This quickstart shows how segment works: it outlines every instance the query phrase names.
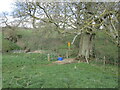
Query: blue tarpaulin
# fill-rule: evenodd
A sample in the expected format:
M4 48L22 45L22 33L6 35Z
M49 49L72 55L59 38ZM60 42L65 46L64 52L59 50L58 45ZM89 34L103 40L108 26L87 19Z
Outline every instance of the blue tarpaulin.
M59 58L56 60L61 61L63 60L63 57L57 57Z

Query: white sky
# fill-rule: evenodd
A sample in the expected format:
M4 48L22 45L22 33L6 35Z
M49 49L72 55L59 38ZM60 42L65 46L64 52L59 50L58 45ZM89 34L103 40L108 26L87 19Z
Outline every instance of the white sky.
M12 3L16 0L1 0L0 5L0 13L5 12L11 12L12 10Z
M1 12L5 12L6 10L7 12L11 12L12 11L12 3L17 0L1 0L1 2L0 2L0 14ZM110 0L110 1L119 1L119 0ZM18 1L24 1L24 0L18 0ZM38 0L38 1L44 1L44 0ZM33 1L33 0L29 0L29 1ZM86 0L86 1L90 1L90 0ZM59 1L59 0L56 0L56 1ZM109 1L109 0L106 0L106 1ZM54 0L53 0L54 1ZM63 0L64 1L64 0ZM77 1L77 0L76 0ZM79 1L79 0L78 1ZM94 0L93 1L94 1ZM99 0L98 0L99 1Z

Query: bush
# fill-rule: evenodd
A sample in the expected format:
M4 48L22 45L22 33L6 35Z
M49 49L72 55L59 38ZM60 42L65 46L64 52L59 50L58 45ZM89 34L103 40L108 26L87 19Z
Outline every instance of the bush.
M8 40L3 39L2 42L2 52L7 52L13 50L17 50L22 49L14 43Z

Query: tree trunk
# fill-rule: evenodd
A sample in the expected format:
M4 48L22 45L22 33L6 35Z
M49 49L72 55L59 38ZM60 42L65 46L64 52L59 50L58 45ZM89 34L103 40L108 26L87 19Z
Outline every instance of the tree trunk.
M89 63L88 60L90 57L91 55L92 57L93 52L92 54L93 48L93 43L94 35L92 34L87 33L83 33L82 35L81 33L79 47L79 51L78 55L80 58L84 58L87 62L88 63Z

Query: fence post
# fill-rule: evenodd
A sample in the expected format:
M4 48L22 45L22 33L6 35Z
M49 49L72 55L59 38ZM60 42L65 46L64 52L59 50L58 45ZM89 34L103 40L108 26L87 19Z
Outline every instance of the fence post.
M48 57L48 61L50 61L50 54L48 54L47 57Z
M68 42L68 50L70 50L70 46L71 46L70 42Z
M71 47L71 43L70 42L66 43L68 44L68 50L66 52L66 58L69 58Z
M68 56L68 51L66 51L66 58L68 58L69 54Z
M105 66L106 59L104 55L104 59L103 63Z

